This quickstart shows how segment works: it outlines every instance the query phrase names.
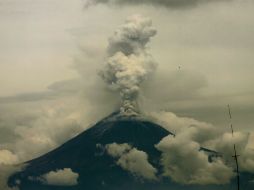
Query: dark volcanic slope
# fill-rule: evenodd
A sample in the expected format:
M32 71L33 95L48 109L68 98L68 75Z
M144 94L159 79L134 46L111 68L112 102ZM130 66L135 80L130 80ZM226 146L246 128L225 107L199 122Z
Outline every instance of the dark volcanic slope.
M160 152L154 147L162 138L170 134L174 135L157 124L148 121L138 116L125 117L115 113L99 122L93 127L85 131L79 135L63 144L63 145L48 153L40 157L27 162L27 166L23 171L16 173L9 178L8 184L12 187L17 185L22 190L121 190L164 190L168 189L179 190L223 190L234 189L235 185L233 180L231 184L223 186L219 185L209 186L184 186L174 183L166 178L159 181L148 181L137 177L118 166L115 159L108 155L102 147L107 144L114 143L127 143L138 149L146 152L149 157L149 161L154 167L158 169L158 173L161 174L161 167L159 163L161 156ZM55 171L64 168L71 168L72 171L79 174L78 185L72 186L57 186L44 184L37 178L51 171ZM244 190L249 190L254 189L254 183L247 183L254 177L247 174L242 174L242 184L248 184ZM207 149L201 148L202 151L206 151L210 154L216 154L217 153Z
M101 189L106 184L110 184L110 186L117 186L125 184L128 181L133 181L133 183L139 183L140 180L138 180L129 173L123 170L115 164L115 160L98 147L98 144L104 145L109 144L114 142L119 143L129 143L138 149L146 152L149 156L149 162L156 167L159 168L159 164L160 152L155 149L154 145L158 143L163 138L171 133L158 125L136 117L118 117L114 114L98 123L93 127L85 131L76 137L68 141L58 148L40 157L28 162L28 165L25 170L10 177L8 185L13 186L17 180L21 180L20 189L23 190L28 190L36 188L36 190L43 189L59 189L60 187L50 187L42 184L39 181L29 180L29 176L35 178L50 171L65 168L70 168L75 172L79 173L79 185L72 188L75 189L81 189L88 186L90 190L95 189ZM66 189L62 186L60 189ZM72 189L71 187L67 187L67 189Z

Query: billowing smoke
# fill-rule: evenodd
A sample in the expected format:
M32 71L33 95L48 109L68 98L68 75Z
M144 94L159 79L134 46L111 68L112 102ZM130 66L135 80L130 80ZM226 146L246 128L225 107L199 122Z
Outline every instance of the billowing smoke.
M126 114L135 114L138 108L137 103L137 98L140 90L140 86L143 81L155 70L156 64L153 59L151 55L147 52L146 45L150 40L150 38L156 34L156 30L152 27L152 23L151 19L143 17L139 15L134 15L126 20L125 24L124 24L117 29L114 34L109 40L108 53L108 57L104 69L100 73L100 74L104 81L108 84L110 88L119 92L122 100L122 105L120 111Z

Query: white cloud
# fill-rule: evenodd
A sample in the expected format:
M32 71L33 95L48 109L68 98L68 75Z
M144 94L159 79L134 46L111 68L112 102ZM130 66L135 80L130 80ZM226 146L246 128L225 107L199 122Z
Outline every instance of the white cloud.
M10 165L11 164L15 164L19 161L18 160L17 156L10 151L8 150L1 150L0 148L0 164Z
M162 139L155 147L162 152L162 157L161 162L163 166L164 170L163 175L170 177L174 181L179 183L188 184L198 184L202 185L211 184L222 184L229 183L231 178L234 174L232 168L226 166L220 158L216 158L211 162L208 161L208 155L204 152L199 150L201 145L192 138L198 133L197 128L192 127L184 130L179 133L174 137L170 135Z
M117 158L118 159L116 163L124 169L134 174L135 175L151 180L157 180L156 173L157 173L157 169L152 166L149 162L148 159L148 155L144 152L132 147L126 143L122 144L113 143L106 145L106 147L107 153L113 157Z
M129 144L125 143L121 144L114 143L106 145L106 149L108 154L114 157L119 157L125 153L131 150L132 148Z
M164 175L169 177L178 182L188 184L219 184L228 183L230 179L233 175L232 168L235 168L235 163L233 158L234 152L233 145L236 144L237 154L241 154L238 160L242 172L249 172L254 173L254 153L252 135L247 133L235 131L234 136L229 132L225 132L219 128L208 123L199 121L192 118L184 117L180 117L171 112L155 112L150 114L152 120L169 130L177 135L175 137L171 136L165 137L156 147L163 153L161 162L164 167ZM218 152L222 154L222 158L217 158L212 162L208 162L208 155L203 151L199 151L200 147L204 147Z
M80 133L112 111L114 106L111 106L102 102L106 101L110 104L112 102L107 100L107 94L99 93L101 95L93 95L98 93L94 92L90 92L90 95L86 94L84 96L78 92L77 95L63 96L61 94L63 90L61 86L68 89L69 86L73 86L73 84L64 83L57 87L62 90L57 90L57 96L52 99L43 99L36 101L31 101L11 102L0 107L0 128L1 132L0 135L1 149L9 150L18 157L18 162L23 162L43 154L55 148ZM14 118L10 115L15 115L15 118ZM77 88L81 88L79 84ZM94 97L93 101L90 97ZM73 81L75 85L77 82Z
M177 134L182 131L186 130L191 127L198 129L197 131L192 138L196 141L200 143L204 143L206 141L215 137L219 134L220 129L216 128L211 124L206 122L199 121L195 119L188 117L180 117L175 114L171 112L161 111L157 112L154 112L148 113L151 118L154 122L158 123L166 129L171 132Z
M62 186L73 186L78 184L78 180L79 174L74 172L69 168L66 168L62 169L54 171L50 171L50 172L43 175L38 179L44 183L51 185Z
M213 147L215 149L223 153L224 157L227 161L229 163L234 167L235 167L235 163L232 157L234 154L234 150L233 146L235 143L237 154L241 156L239 158L238 156L239 167L241 171L245 171L249 172L254 173L254 149L250 148L254 144L248 145L252 142L249 139L250 134L241 132L234 132L234 133L233 137L231 133L225 133L220 137L209 142Z
M3 144L4 149L12 150L12 152L16 155L19 162L23 162L38 156L49 151L51 149L55 148L67 140L73 137L85 129L88 125L82 126L82 119L80 118L82 114L79 110L76 109L74 101L72 101L72 105L59 100L52 103L44 102L44 105L36 105L36 107L32 106L28 104L22 108L23 112L17 108L21 105L15 103L17 111L20 118L13 123L12 133L17 137L10 143ZM6 120L3 127L10 125ZM65 99L66 101L71 99Z

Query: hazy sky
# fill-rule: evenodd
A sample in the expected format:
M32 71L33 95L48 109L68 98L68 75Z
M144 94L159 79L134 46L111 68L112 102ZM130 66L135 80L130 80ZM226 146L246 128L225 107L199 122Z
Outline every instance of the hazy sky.
M144 83L141 98L141 103L145 110L153 111L160 110L172 111L181 116L191 117L203 121L209 122L220 127L228 128L227 104L231 104L236 130L253 131L254 95L253 83L254 59L254 21L254 2L250 0L229 0L212 2L195 0L178 0L182 3L169 2L165 4L153 3L155 1L140 1L136 4L125 1L109 1L93 0L89 1L92 5L87 8L83 0L0 0L0 132L0 146L14 150L18 148L12 144L40 130L40 135L35 142L47 142L40 150L46 151L49 147L53 147L69 138L71 130L73 135L81 131L93 122L110 113L117 103L118 97L115 93L109 91L103 82L98 76L98 71L103 63L108 42L108 37L112 35L114 30L129 16L137 13L150 17L158 32L149 45L149 50L158 64L157 70L152 78ZM36 156L36 150L31 150ZM49 131L52 136L48 137Z

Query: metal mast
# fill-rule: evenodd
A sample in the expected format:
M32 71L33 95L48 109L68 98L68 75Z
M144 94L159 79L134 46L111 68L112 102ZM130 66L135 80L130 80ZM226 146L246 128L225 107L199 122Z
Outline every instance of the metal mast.
M237 190L240 190L240 179L239 170L238 161L238 157L241 155L237 155L236 146L234 143L234 155L232 157L234 158L236 165L237 181ZM230 125L232 136L233 138L234 134L234 133L232 121L232 116L230 106L228 103L228 110L230 121Z

